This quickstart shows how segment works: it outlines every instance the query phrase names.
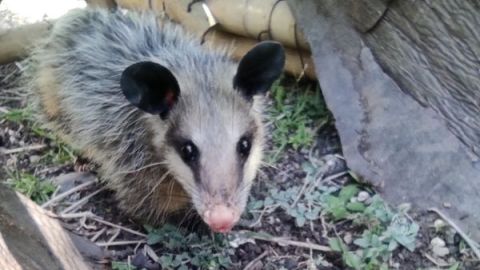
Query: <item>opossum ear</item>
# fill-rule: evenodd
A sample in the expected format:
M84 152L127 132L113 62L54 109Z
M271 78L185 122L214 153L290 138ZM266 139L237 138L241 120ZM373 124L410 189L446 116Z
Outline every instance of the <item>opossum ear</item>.
M151 62L138 62L127 67L122 74L120 84L122 91L126 98L135 106L142 110L152 114L158 114L164 119L167 117L168 113L174 106L180 94L180 89L177 81L173 74L166 68L159 64Z
M234 78L233 83L235 88L242 92L247 99L251 99L254 95L263 94L269 89L272 84L281 74L283 70L285 62L285 55L283 47L280 43L271 41L265 41L259 43L246 54L241 60L238 67L237 73Z

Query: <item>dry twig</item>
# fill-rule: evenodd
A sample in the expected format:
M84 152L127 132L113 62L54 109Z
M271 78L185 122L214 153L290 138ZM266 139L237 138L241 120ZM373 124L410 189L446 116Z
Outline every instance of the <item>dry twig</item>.
M438 267L448 267L452 265L450 264L439 262L429 254L425 252L424 254L423 252L424 257L427 258L427 259Z
M106 231L106 227L104 227L97 232L96 233L91 239L90 237L90 241L94 242Z
M480 251L478 247L478 244L472 239L462 230L449 218L446 215L436 208L430 208L429 211L434 212L437 214L449 224L464 240L470 247L478 259L480 259Z
M73 213L61 214L54 217L65 219L71 219L80 218L86 216L86 217L103 224L113 227L118 228L126 232L143 237L147 238L147 235L139 232L120 225L115 224L104 220L100 217L96 215L89 211L87 212Z
M73 211L79 208L89 201L89 199L106 189L103 187L95 191L81 199L76 202L70 206L63 210L61 214L65 214Z
M6 155L10 154L21 153L19 152L35 151L44 149L48 146L44 144L34 144L36 145L32 145L16 148L10 149L0 150L2 153Z
M76 192L89 186L96 182L93 180L89 181L88 181L77 186L62 193L52 197L52 198L40 206L43 208L45 208L53 203L58 201Z
M298 247L303 248L326 252L331 252L333 251L330 247L312 243L308 242L304 242L287 239L287 238L271 236L267 235L260 234L249 231L244 231L245 235L249 238L257 240L272 242L276 243L280 245L285 245Z
M130 241L126 241L108 242L100 242L95 244L99 246L102 247L116 246L131 245L136 245L140 243L146 243L146 240L134 240Z
M260 261L269 254L269 253L268 249L261 254L250 262L244 267L244 270L247 270L256 269L257 263Z

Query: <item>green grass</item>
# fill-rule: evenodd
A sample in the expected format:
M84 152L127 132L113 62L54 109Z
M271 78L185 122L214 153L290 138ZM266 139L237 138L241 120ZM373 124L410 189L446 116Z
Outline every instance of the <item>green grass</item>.
M17 191L23 194L28 197L34 201L38 204L41 204L47 201L55 190L55 187L52 183L40 180L35 176L31 174L17 171L7 171L9 178L10 179L6 182L10 185Z
M112 270L136 270L138 269L134 266L133 266L127 262L114 261L113 260L111 264Z
M62 142L51 132L41 127L33 115L33 111L31 107L26 107L19 109L13 109L6 113L0 114L0 119L19 124L23 125L36 136L46 139L51 142L52 147L44 154L42 156L40 160L43 164L48 165L48 164L61 165L71 162L75 159L75 154L73 150L67 145Z
M273 100L273 106L269 109L270 118L273 122L274 127L273 129L272 138L276 149L270 157L270 162L275 162L278 158L279 154L283 152L287 147L291 147L295 150L304 147L310 147L314 141L315 129L329 121L329 114L324 102L319 88L305 87L301 87L298 85L294 85L288 89L281 85L279 80L271 87L271 93Z
M14 109L0 115L0 118L9 121L19 123L27 121L33 121L33 116L31 110L30 110L26 108L21 108L23 109Z
M45 164L52 164L61 165L66 164L75 160L75 153L70 147L63 143L56 140L55 143L56 147L53 148L48 150L45 154L43 154L40 161Z

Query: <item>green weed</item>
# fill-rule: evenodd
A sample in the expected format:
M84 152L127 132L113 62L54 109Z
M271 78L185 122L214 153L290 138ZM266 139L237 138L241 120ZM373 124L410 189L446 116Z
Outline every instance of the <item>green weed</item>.
M59 165L65 164L71 162L75 159L75 154L73 150L68 146L62 142L56 141L56 143L55 141L56 147L48 150L45 154L42 155L41 160L44 164L61 164Z
M68 146L62 142L54 135L46 129L42 128L33 115L33 110L29 107L18 109L14 109L6 113L0 115L0 119L23 125L29 129L33 134L39 137L44 138L52 142L55 147L49 149L48 152L41 156L41 161L45 164L52 164L61 165L66 163L71 162L75 159L75 154L73 150Z
M279 154L287 147L291 147L296 150L300 148L310 146L314 140L314 132L315 128L327 122L329 118L328 113L319 88L312 90L311 88L301 89L298 85L287 90L281 85L279 80L271 87L271 92L274 103L269 112L272 121L274 126L272 137L276 150L271 157L271 162L275 162L278 158Z
M162 269L179 269L184 270L193 268L204 269L229 269L232 263L229 256L231 251L228 247L228 242L225 236L220 234L215 234L211 236L201 236L196 233L185 233L178 228L168 224L160 228L156 229L149 226L144 226L148 233L147 245L160 244L165 250L159 258L158 262L162 267Z
M27 107L26 108L14 109L11 110L5 113L0 114L0 119L2 119L13 122L18 123L33 122L34 120L33 114L31 109Z
M6 182L9 184L17 191L23 194L28 197L34 201L38 204L41 204L49 199L52 194L55 190L55 186L49 182L43 181L31 174L17 171L7 171L10 179Z
M326 217L325 221L334 224L340 221L348 221L358 234L354 235L353 242L350 246L345 245L340 238L330 238L329 243L332 249L342 254L342 258L345 264L354 269L387 269L387 263L392 254L401 245L410 251L414 251L416 238L419 228L417 224L411 220L404 209L395 212L377 195L371 196L367 204L356 200L358 194L362 187L356 184L350 184L343 187L327 186L319 184L316 180L317 172L310 164L304 164L304 170L308 173L302 185L295 185L283 190L273 187L264 200L250 200L247 210L253 215L266 209L271 213L276 209L281 208L289 215L294 218L296 226L304 228L309 222L319 222L321 216Z
M138 269L134 266L133 266L127 262L113 261L112 260L111 266L112 270L136 270Z

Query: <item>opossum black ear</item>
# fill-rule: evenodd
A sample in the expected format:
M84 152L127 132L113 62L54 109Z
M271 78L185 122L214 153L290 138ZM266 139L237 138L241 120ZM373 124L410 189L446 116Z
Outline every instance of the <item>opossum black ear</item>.
M159 115L164 119L167 117L168 113L174 106L180 94L180 89L177 81L173 74L166 68L159 64L151 62L138 62L127 67L122 74L120 84L122 91L128 101L140 109L149 113Z
M285 55L283 47L280 43L271 41L265 41L259 43L246 54L241 60L238 67L237 73L234 78L233 83L235 88L242 92L247 99L251 99L254 95L263 94L269 89L274 81L279 78L283 70L285 62Z

